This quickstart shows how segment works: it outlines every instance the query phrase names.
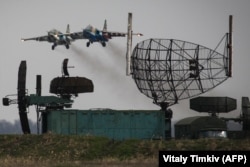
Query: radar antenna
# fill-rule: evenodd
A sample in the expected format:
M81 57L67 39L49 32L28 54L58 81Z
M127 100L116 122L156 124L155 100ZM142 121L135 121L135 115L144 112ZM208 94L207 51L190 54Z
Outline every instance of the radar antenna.
M227 79L232 76L232 16L230 16L230 24L229 33L226 33L215 49L210 49L201 45L189 42L175 39L155 39L153 38L145 40L137 44L132 53L130 69L131 67L132 76L139 90L144 94L150 98L152 98L154 103L160 106L164 103L169 106L175 104L182 99L187 99L204 93L212 89L223 82ZM223 42L226 42L223 49L224 53L217 51Z
M8 95L4 97L2 101L4 106L8 106L11 104L18 104L18 108L22 130L24 134L31 134L27 113L27 108L32 105L35 105L37 114L37 133L40 134L40 128L39 124L41 117L44 118L44 113L46 116L46 111L52 109L63 109L64 107L69 108L71 107L73 102L70 98L73 94L77 95L78 93L93 92L94 87L92 81L86 78L82 77L64 77L69 75L67 70L68 66L67 67L68 60L63 60L63 68L64 70L63 77L56 78L52 81L50 86L51 92L57 94L59 96L41 96L41 92L42 86L41 82L42 78L41 75L37 75L36 80L36 94L32 94L28 95L26 88L26 74L27 68L26 61L21 61L19 68L18 74L17 95L17 99L9 99L9 96L15 96L13 95Z
M62 76L69 76L68 68L74 68L74 66L68 66L68 59L64 59L62 65Z
M19 113L22 130L24 134L28 134L30 133L30 129L27 114L27 108L26 103L27 105L26 92L26 72L27 68L26 61L21 61L19 68L18 77L17 98Z

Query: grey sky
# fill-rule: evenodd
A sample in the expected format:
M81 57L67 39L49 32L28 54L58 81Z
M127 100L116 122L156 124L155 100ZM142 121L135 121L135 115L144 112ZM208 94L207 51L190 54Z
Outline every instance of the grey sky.
M222 37L228 30L228 17L231 13L234 17L234 46L233 69L233 76L213 90L203 95L212 96L228 96L237 99L238 109L227 115L221 114L220 116L231 117L239 116L241 109L241 96L250 96L250 80L248 75L250 58L248 52L250 35L249 31L250 27L249 12L250 0L177 0L173 1L167 0L104 0L100 1L94 0L76 0L72 1L62 0L45 0L41 1L27 0L20 1L16 0L6 0L0 2L0 18L1 22L0 33L1 38L0 45L0 83L1 81L0 94L1 98L9 94L15 94L17 90L17 71L21 60L27 60L27 82L26 86L29 90L29 93L35 93L35 79L37 74L42 74L42 95L49 95L49 86L50 82L53 78L61 75L61 64L64 58L69 58L69 64L76 67L69 70L71 76L84 76L93 80L95 88L94 93L80 94L72 107L78 109L101 108L126 109L159 109L159 107L152 104L152 100L140 93L135 84L131 76L126 76L125 65L126 43L126 38L115 38L108 43L105 49L100 44L96 43L87 48L86 45L86 40L75 41L68 51L64 46L58 46L53 52L51 49L51 43L43 42L29 41L22 43L19 39L44 35L51 29L55 28L63 32L66 32L66 25L70 24L71 31L80 31L89 24L101 29L106 18L108 25L108 30L126 32L127 28L127 17L129 11L133 13L133 31L144 33L144 37L134 37L133 41L133 45L143 40L150 38L171 38L183 40L199 44L214 49ZM174 112L173 120L178 120L185 117L199 114L193 111L189 110L189 100L183 100L176 105L171 107ZM7 107L0 105L0 119L5 119L11 121L19 119L18 115L17 104ZM35 120L35 109L32 105L30 108L29 118Z

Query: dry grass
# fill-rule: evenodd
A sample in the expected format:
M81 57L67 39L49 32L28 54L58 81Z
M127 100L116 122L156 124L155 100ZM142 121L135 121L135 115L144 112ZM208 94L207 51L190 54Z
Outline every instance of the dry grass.
M81 166L88 167L125 167L129 166L130 167L153 167L158 165L158 159L142 159L124 160L122 161L118 159L108 158L102 159L104 160L86 161L71 161L43 160L36 160L23 158L19 158L7 157L3 159L0 158L1 167L51 167L83 167Z
M134 167L147 167L158 166L158 154L161 149L166 151L171 150L250 150L250 139L239 140L221 139L174 140L161 141L145 140L134 140L114 141L104 137L82 136L67 136L46 134L44 135L0 135L0 166L3 167L34 167L32 166L41 167L76 167L85 166L93 167L97 166L108 167L116 167L114 166L123 167L127 166Z

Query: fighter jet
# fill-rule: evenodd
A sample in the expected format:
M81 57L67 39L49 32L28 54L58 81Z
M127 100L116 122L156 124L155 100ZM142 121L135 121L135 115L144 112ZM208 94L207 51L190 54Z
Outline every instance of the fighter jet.
M71 38L75 39L79 37L79 34L83 33L82 34L82 39L86 39L89 41L86 44L87 47L89 47L91 43L97 42L101 43L103 47L106 47L106 42L110 41L108 40L113 38L111 37L124 37L129 34L126 32L119 32L107 31L107 22L105 19L104 23L103 30L100 30L96 28L91 25L89 25L81 32L79 32L75 34L73 33L71 34ZM132 35L142 36L144 34L138 33L132 33Z
M96 28L89 24L86 28L79 32L76 32L70 33L70 28L68 23L66 33L62 33L59 31L55 29L48 31L48 35L37 37L29 38L23 39L25 38L20 39L23 41L33 40L40 41L46 41L52 43L53 43L52 48L53 51L57 45L65 45L66 48L69 49L69 46L73 41L81 39L87 39L88 41L86 45L88 48L92 43L97 42L101 43L103 47L105 47L107 42L114 37L124 37L129 34L125 32L117 32L107 31L107 22L105 19L103 30L100 30ZM138 33L132 33L132 35L142 36L144 34Z
M69 45L72 44L70 43L76 39L71 38L70 28L69 27L69 23L67 26L66 33L63 33L55 29L53 29L49 31L48 30L48 35L37 37L29 38L23 39L25 38L20 39L23 41L33 40L40 41L46 41L52 43L53 43L52 48L53 51L57 45L65 45L66 48L69 49ZM74 33L74 37L75 36L78 34ZM79 35L81 35L80 33Z

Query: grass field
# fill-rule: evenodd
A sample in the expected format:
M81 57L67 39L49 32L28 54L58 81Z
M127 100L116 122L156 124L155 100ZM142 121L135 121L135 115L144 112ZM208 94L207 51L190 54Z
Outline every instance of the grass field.
M169 140L165 141L145 140L133 140L115 141L104 137L82 136L67 136L59 135L46 134L42 135L0 135L0 161L1 167L29 166L44 167L66 167L70 166L74 167L87 166L91 167L100 166L104 166L114 167L116 166L123 167L127 166L146 167L158 166L158 154L159 150L239 150L250 150L250 139L239 140L221 139L208 139L186 140Z

